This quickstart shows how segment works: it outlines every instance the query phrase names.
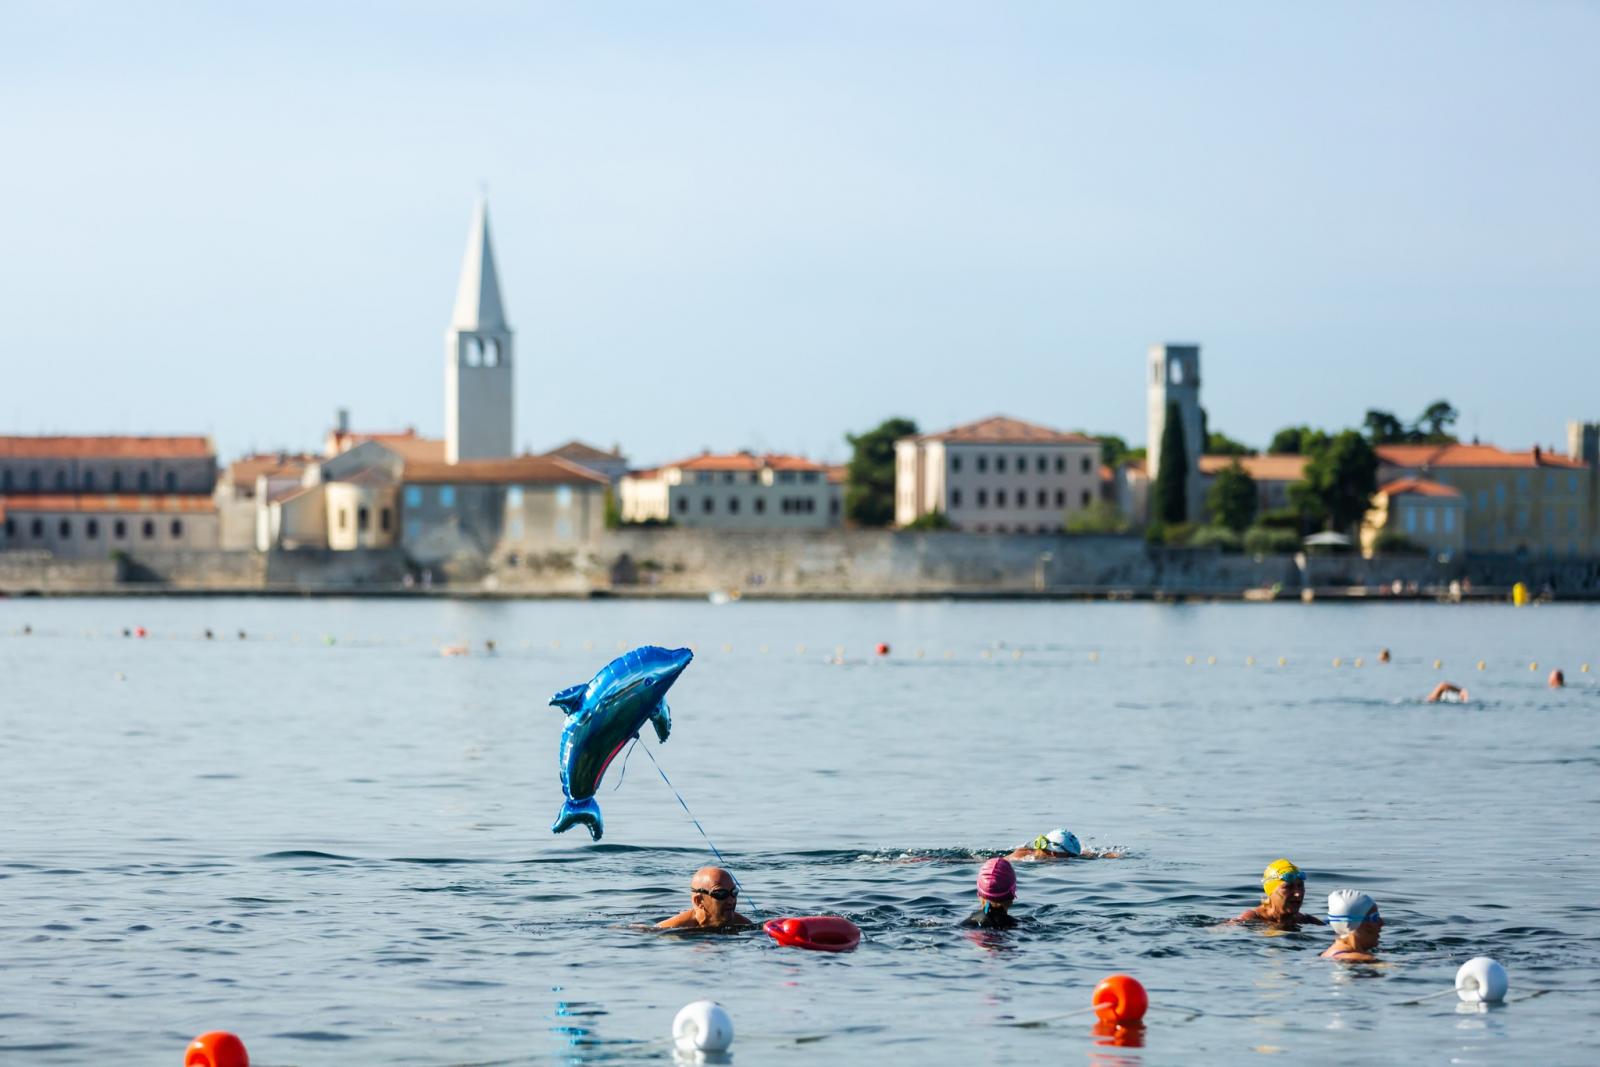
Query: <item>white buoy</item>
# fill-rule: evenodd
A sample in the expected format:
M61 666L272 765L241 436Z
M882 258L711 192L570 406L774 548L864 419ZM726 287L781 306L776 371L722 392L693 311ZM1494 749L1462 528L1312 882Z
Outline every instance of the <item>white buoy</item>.
M734 1036L733 1022L727 1011L715 1001L704 999L689 1003L677 1013L673 1023L673 1036L676 1047L683 1051L724 1052L730 1047Z
M1455 980L1456 991L1461 1000L1470 1003L1501 1003L1507 994L1509 984L1507 971L1499 962L1491 958L1479 956L1468 961L1458 969Z

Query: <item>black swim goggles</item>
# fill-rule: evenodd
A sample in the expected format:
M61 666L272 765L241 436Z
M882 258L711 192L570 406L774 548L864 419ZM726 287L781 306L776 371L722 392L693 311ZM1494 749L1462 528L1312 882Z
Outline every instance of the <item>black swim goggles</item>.
M691 890L694 897L707 896L719 902L732 899L737 897L737 889L719 888L709 889L695 888Z

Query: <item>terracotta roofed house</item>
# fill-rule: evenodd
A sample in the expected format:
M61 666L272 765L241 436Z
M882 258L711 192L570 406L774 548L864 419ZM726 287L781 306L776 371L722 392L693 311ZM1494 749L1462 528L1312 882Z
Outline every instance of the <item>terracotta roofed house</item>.
M842 486L829 480L829 466L791 454L742 452L715 454L708 452L654 468L630 472L619 482L621 520L630 523L671 521L675 525L735 530L823 529L838 526L842 519Z
M1060 533L1070 516L1092 505L1100 494L1100 441L1080 433L1061 431L1006 416L995 416L936 432L909 436L896 442L895 524L903 527L932 512L943 513L955 529L977 532Z
M1452 556L1462 551L1465 539L1465 501L1459 489L1423 478L1401 478L1382 484L1374 495L1373 503L1363 521L1360 534L1362 552L1369 557L1379 550L1378 540L1386 534L1396 536L1435 555Z
M607 477L587 467L551 456L523 456L491 459L463 459L455 463L407 461L401 476L401 544L412 559L425 564L442 563L464 557L482 559L520 557L542 549L567 548L594 540L604 530Z

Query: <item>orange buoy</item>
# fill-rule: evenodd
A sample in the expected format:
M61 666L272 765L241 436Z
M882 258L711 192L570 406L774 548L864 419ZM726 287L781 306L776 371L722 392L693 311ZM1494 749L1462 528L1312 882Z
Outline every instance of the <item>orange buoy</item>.
M1127 974L1114 974L1102 980L1096 987L1092 995L1092 1004L1097 1016L1102 1022L1132 1024L1140 1022L1148 1009L1148 995L1142 984Z
M880 642L875 647L876 654L879 656L887 656L890 651L890 646L886 643Z
M146 627L140 626L135 628L134 633L136 637L143 638L147 636L147 632Z
M183 1067L249 1067L249 1057L244 1044L239 1037L227 1031L211 1031L196 1037L188 1047Z
M853 950L860 943L861 931L856 925L840 916L808 916L771 919L763 924L764 931L780 945L817 951L840 952Z

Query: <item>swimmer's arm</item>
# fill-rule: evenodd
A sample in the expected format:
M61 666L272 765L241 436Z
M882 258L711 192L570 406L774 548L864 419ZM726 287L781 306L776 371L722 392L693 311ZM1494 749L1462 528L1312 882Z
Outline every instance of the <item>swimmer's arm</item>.
M1116 852L1084 852L1072 858L1077 859L1110 859L1123 858L1123 854Z
M1326 925L1325 921L1318 916L1304 913L1298 913L1298 917L1299 921L1316 925Z
M1251 908L1241 913L1234 918L1226 921L1225 925L1243 924L1258 921L1260 918L1257 908Z
M668 929L698 926L694 911L689 910L659 922L655 926L659 929Z

